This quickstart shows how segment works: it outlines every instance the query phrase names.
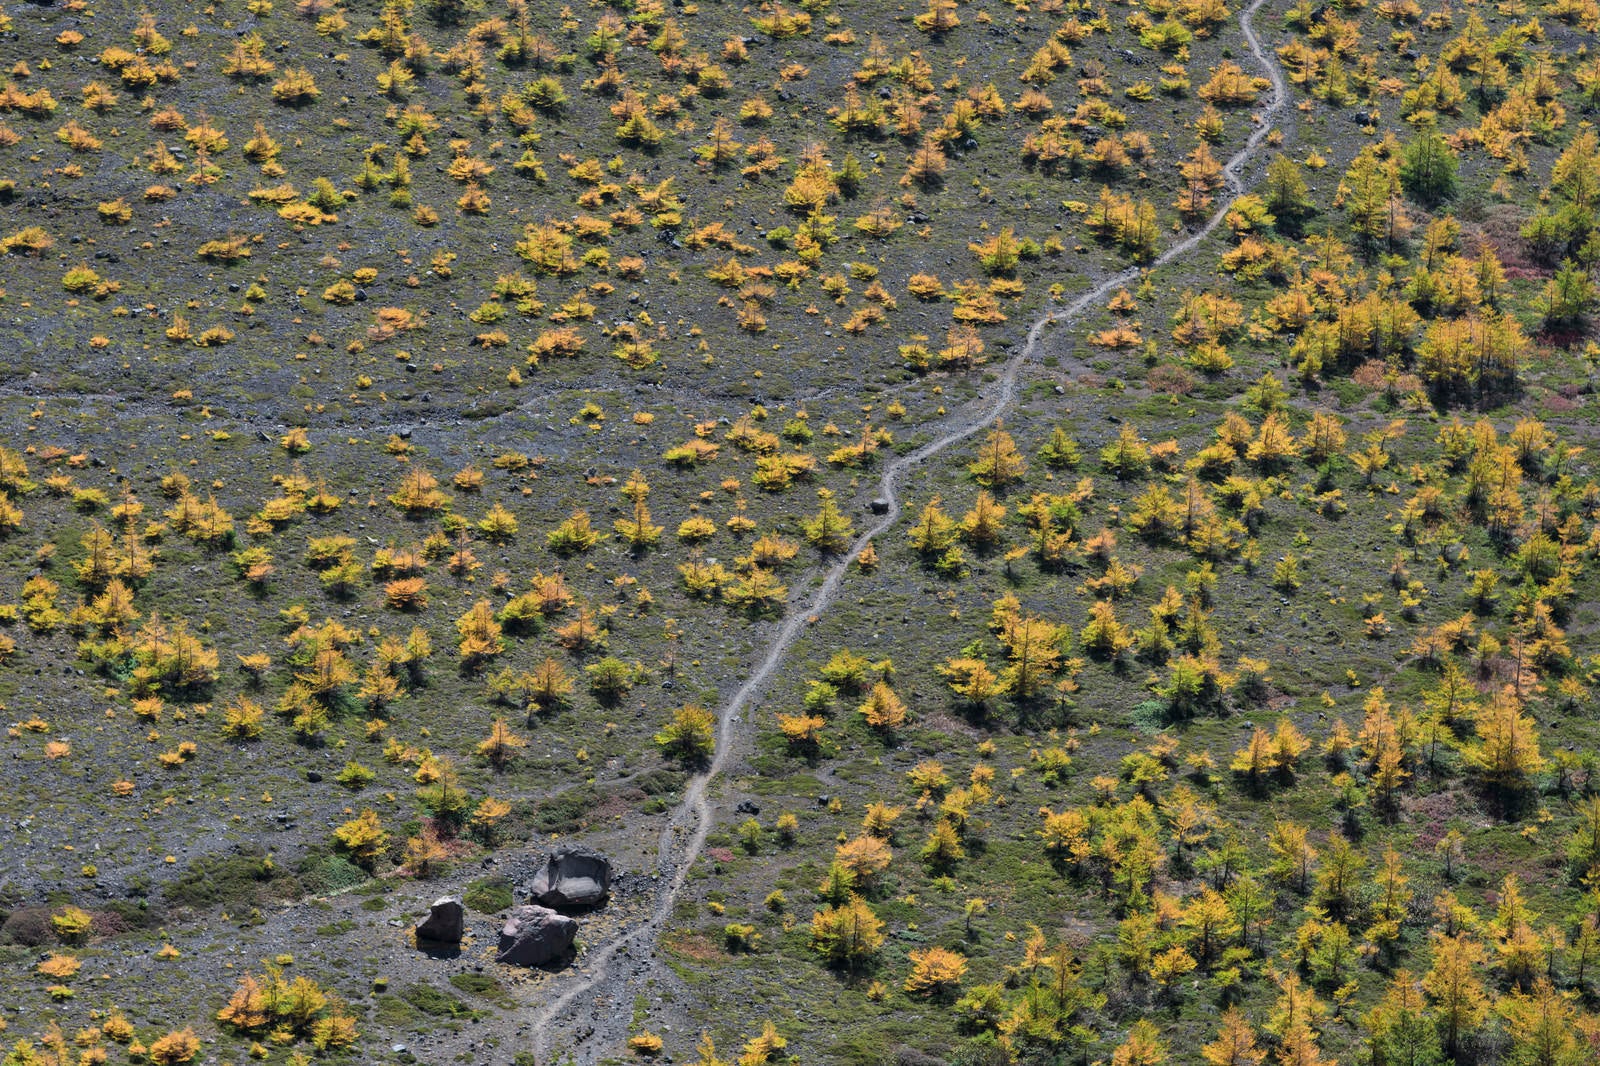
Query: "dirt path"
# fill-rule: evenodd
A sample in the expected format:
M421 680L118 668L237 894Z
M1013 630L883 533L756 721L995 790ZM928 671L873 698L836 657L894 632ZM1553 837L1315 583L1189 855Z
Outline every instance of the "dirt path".
M643 990L643 981L654 971L654 947L714 821L707 789L735 758L736 740L750 709L809 622L828 608L837 595L852 561L869 542L891 530L902 513L898 490L905 476L930 458L992 426L1016 404L1022 367L1034 356L1046 327L1076 321L1119 288L1136 281L1142 270L1154 270L1188 255L1220 225L1225 215L1245 189L1240 173L1256 154L1290 97L1280 66L1258 38L1251 20L1267 0L1254 0L1241 16L1240 28L1251 55L1271 82L1271 97L1259 125L1223 169L1228 196L1201 227L1143 267L1133 267L1110 276L1067 305L1043 313L1029 328L1025 345L1006 362L992 393L948 418L946 428L931 442L885 465L878 494L889 506L834 564L806 603L791 605L760 662L719 712L715 758L703 772L691 780L659 843L656 902L646 918L608 942L593 946L581 958L581 968L556 980L560 993L538 1010L532 1021L536 1062L546 1066L554 1043L567 1061L584 1066L618 1052L628 1033L632 1010L631 994ZM1086 369L1076 362L1067 369Z

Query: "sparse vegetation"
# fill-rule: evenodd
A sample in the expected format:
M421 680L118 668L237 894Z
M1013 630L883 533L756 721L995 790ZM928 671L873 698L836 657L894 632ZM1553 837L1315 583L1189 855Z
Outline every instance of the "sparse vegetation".
M607 5L312 0L98 10L73 0L0 12L11 57L0 77L0 324L9 361L0 371L0 679L8 712L0 950L16 1061L374 1058L426 1028L443 1059L503 1053L534 1002L535 1054L720 1061L955 1062L1562 1064L1591 1058L1600 813L1593 796L1597 486L1590 426L1600 356L1593 4L1258 6L1189 0L1105 9L1048 3ZM477 939L554 836L631 857L616 909L584 919L575 975L432 974L386 922L459 892ZM623 956L608 955L616 915L658 914Z

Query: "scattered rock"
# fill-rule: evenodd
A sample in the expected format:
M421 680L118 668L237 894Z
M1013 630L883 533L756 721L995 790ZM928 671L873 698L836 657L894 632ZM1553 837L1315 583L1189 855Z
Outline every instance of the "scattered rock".
M611 863L605 857L589 849L573 847L559 847L552 852L544 868L535 876L530 893L533 899L546 906L559 907L587 906L601 902L609 892L612 875Z
M415 929L417 940L452 944L461 942L465 929L465 908L460 898L447 896L437 900L431 905L429 915L418 923Z
M874 498L869 505L870 511L875 515L884 515L888 513L890 509L890 501L885 498Z
M523 905L514 909L502 929L499 948L496 958L498 962L512 965L539 966L559 957L571 946L577 931L577 921L545 907L534 905Z
M760 815L760 807L752 801L744 800L739 803L736 807L736 813L754 816Z

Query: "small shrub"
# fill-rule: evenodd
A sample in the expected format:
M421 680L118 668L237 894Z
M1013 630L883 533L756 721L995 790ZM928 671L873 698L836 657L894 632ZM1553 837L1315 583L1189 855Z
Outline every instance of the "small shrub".
M183 1030L171 1032L155 1041L150 1045L147 1053L150 1060L160 1066L170 1066L191 1061L200 1050L200 1041L191 1027Z
M93 925L93 916L80 908L69 905L51 915L51 924L57 936L63 941L69 943L79 943L86 939Z

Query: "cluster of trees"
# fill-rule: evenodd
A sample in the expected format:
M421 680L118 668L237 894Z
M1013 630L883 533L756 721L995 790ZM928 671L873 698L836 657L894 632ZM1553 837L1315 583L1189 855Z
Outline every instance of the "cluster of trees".
M269 964L264 976L248 975L242 977L227 1003L217 1014L217 1020L242 1035L254 1038L271 1033L275 1044L305 1039L319 1052L348 1047L355 1043L359 1035L356 1025L340 1003L312 979L303 975L285 979L280 968Z
M965 953L940 947L911 951L903 987L910 996L943 998L968 1036L1018 1057L1111 1049L1115 1061L1165 1063L1172 1052L1160 1029L1137 1020L1142 1002L1177 1006L1204 988L1227 1007L1202 1057L1209 1063L1325 1063L1320 1037L1334 1021L1351 1026L1375 1061L1433 1063L1495 1047L1498 1040L1538 1041L1541 1057L1512 1060L1554 1064L1577 1063L1600 1022L1579 1007L1600 958L1600 925L1590 900L1566 918L1545 919L1531 904L1517 874L1506 874L1484 908L1473 907L1457 889L1470 867L1463 834L1454 828L1437 838L1433 864L1384 846L1376 856L1341 830L1319 835L1290 820L1273 823L1259 846L1204 796L1209 760L1193 752L1188 778L1161 791L1148 777L1125 802L1112 789L1088 807L1042 811L1038 836L1061 876L1108 901L1115 934L1089 945L1050 941L1034 925L1018 958L987 982L968 983ZM886 928L872 901L885 895L903 808L875 801L867 809L859 834L839 845L811 921L810 944L829 963L869 979L868 995L881 995ZM956 789L942 764L924 761L909 774L917 820L932 828L921 858L935 872L952 870L937 855L940 834L984 836L987 823L971 807L992 802L993 766L981 761L971 769L971 789ZM1573 882L1588 884L1600 864L1600 800L1590 796L1565 847ZM1383 749L1397 727L1376 692L1362 734L1362 750ZM1125 770L1145 759L1176 768L1181 744L1163 734L1146 754L1127 756ZM1345 759L1349 737L1336 725L1328 759ZM966 936L985 907L969 901ZM1418 891L1425 878L1437 886L1431 898Z
M1058 426L1029 459L1002 427L973 450L971 510L929 497L906 524L904 559L951 578L964 574L965 551L1035 561L1050 588L1005 592L993 602L987 632L942 663L897 665L900 671L932 668L976 720L1005 707L1024 725L1040 706L1101 706L1132 663L1166 667L1145 681L1169 720L1265 703L1274 690L1269 665L1246 642L1226 668L1213 615L1220 597L1248 595L1218 580L1224 564L1287 597L1303 595L1313 542L1302 535L1269 567L1260 545L1283 542L1286 515L1312 516L1332 530L1385 513L1393 560L1361 597L1361 637L1393 641L1402 663L1393 684L1358 692L1357 714L1285 712L1226 752L1166 731L1128 749L1096 744L1095 771L1081 771L1083 734L1039 744L1011 776L1091 798L1041 807L1034 832L1074 896L1093 893L1112 920L1094 943L1050 944L1036 931L1021 967L980 968L956 945L951 959L914 954L900 979L909 995L946 995L966 1033L1014 1058L1109 1051L1118 1063L1179 1061L1161 1027L1134 1021L1153 1002L1175 1008L1213 991L1229 1011L1201 1052L1208 1063L1323 1063L1329 1026L1378 1062L1442 1063L1511 1048L1509 1062L1578 1063L1600 1025L1584 1008L1600 938L1588 887L1599 872L1592 755L1549 748L1543 722L1584 705L1593 675L1567 632L1585 563L1596 553L1599 492L1579 475L1579 454L1541 421L1442 420L1428 441L1390 419L1362 432L1331 412L1297 413L1282 382L1267 374L1204 440L1150 442L1127 420L1098 448L1085 448ZM1423 832L1432 856L1403 846L1410 831L1378 830L1458 778L1497 817L1520 818L1548 792L1579 806L1562 875L1539 886L1560 905L1531 906L1523 874L1500 875L1480 906L1461 882L1471 868L1470 838L1455 827ZM879 904L917 877L893 863L902 808L877 800L854 837L843 831L810 928L814 951L882 993L885 973L896 973ZM986 830L1008 819L1003 767L983 759L960 788L937 760L911 771L925 877L974 876L966 854L1012 846ZM848 693L888 689L896 666L840 651L809 684L801 713L777 715L791 752L813 760L837 754L830 711ZM1244 319L1243 308L1222 293L1190 294L1175 317L1175 336L1194 344ZM1326 803L1331 832L1251 804L1294 789L1303 803ZM1144 572L1181 561L1185 579L1146 592ZM1062 616L1065 574L1084 610L1081 626ZM1149 599L1147 629L1123 620L1142 595ZM1057 474L1087 473L1092 460L1099 472L1064 492ZM1053 475L1043 493L1029 467Z
M1410 136L1388 132L1353 155L1331 201L1349 228L1335 235L1333 215L1322 220L1295 163L1279 156L1258 195L1263 213L1237 209L1229 218L1237 246L1223 257L1223 268L1248 281L1269 277L1290 290L1267 298L1257 324L1292 339L1299 372L1308 378L1373 359L1414 371L1436 400L1487 402L1513 394L1530 344L1522 324L1534 321L1545 337L1567 343L1581 332L1598 303L1593 281L1594 132L1578 129L1561 145L1567 115L1559 98L1584 76L1571 77L1540 47L1544 34L1537 20L1509 26L1496 37L1474 13L1459 36L1443 41L1436 62L1421 62L1402 79L1382 77L1381 53L1360 51L1364 17L1299 6L1288 20L1303 35L1278 48L1292 81L1332 104L1363 101L1376 119L1387 95L1401 94ZM1463 192L1462 163L1480 152L1511 175L1526 175L1534 165L1533 149L1559 145L1549 172L1549 195L1531 207L1516 248L1480 237L1466 246L1451 207ZM1554 272L1530 297L1514 296L1501 258L1510 255ZM1383 266L1380 272L1357 270L1346 241L1369 263ZM1449 31L1452 18L1441 13L1423 28ZM1211 356L1200 365L1209 372L1228 366ZM1509 199L1512 191L1501 180L1490 192ZM1328 161L1311 152L1306 161L1321 168ZM1380 13L1384 19L1406 18L1399 10ZM1396 33L1410 43L1417 33L1405 29Z

